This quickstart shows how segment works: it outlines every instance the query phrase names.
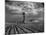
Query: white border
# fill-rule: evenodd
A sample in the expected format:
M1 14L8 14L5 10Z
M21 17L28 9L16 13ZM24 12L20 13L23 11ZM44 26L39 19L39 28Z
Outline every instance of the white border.
M4 22L5 18L4 20L5 16L5 8L4 4L5 6L4 0L0 0L0 35L4 35L5 33L5 27L4 29L5 25L5 20Z
M5 0L0 0L0 35L5 35ZM45 7L46 6L46 1L45 0L26 0L26 1L33 1L33 2L44 2L45 6L44 7L45 7L45 9L44 9L44 27L46 29L46 12L45 12L46 11L46 7ZM45 31L44 33L32 33L32 34L23 34L23 35L45 35L46 34L46 30ZM20 1L23 1L23 0L20 0ZM22 35L21 33L20 35ZM25 0L24 0L25 1Z
M39 2L46 2L43 0L9 0L12 1L28 1Z

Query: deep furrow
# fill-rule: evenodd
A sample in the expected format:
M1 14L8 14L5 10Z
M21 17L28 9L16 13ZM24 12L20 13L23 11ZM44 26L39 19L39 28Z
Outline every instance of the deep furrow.
M10 34L14 34L14 28L12 28L10 32Z
M19 34L19 30L18 30L17 26L15 26L16 28L16 34Z
M5 28L5 32L7 32L9 28L9 26Z
M17 33L16 28L14 25L14 34L16 34Z
M29 33L25 31L24 32L23 28L20 27L20 26L16 26L18 27L22 30L23 30L24 33Z
M9 30L8 28L6 35L10 35L11 28L9 26Z
M23 30L22 30L18 27L17 27L20 34L24 34Z

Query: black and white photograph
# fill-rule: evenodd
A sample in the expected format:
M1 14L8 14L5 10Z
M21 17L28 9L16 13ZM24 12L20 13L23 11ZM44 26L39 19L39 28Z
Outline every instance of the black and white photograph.
M16 1L10 0L5 0L5 35L9 35L18 34L26 34L39 33L44 33L44 2L38 2L26 1L18 1L20 0Z

